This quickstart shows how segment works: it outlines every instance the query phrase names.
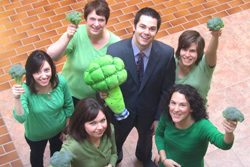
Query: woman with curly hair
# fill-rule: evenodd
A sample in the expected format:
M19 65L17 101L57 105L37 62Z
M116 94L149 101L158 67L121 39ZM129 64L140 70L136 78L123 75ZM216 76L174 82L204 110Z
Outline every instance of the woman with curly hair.
M155 138L156 145L158 149L160 155L160 159L159 163L160 167L204 167L204 157L206 153L208 146L209 142L214 145L221 149L226 150L230 149L233 145L234 137L233 131L236 129L237 123L233 121L224 120L222 124L225 130L225 134L223 134L217 130L217 128L209 121L204 104L204 100L199 94L196 89L188 85L174 85L168 92L166 96L166 107L161 117L156 131Z

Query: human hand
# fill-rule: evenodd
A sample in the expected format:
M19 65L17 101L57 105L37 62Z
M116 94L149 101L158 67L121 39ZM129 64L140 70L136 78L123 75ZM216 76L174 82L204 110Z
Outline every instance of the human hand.
M67 34L68 38L71 38L69 39L73 38L74 35L77 30L78 27L74 24L70 24L67 28Z
M150 130L153 130L152 135L152 136L156 134L155 133L158 123L159 122L155 120L152 125L151 124Z
M226 118L222 123L226 133L234 133L232 132L236 129L237 125L237 122L229 120L227 122Z
M160 156L161 155L157 154L154 160L155 165L158 167L159 165Z
M66 141L66 136L62 131L61 134L59 138L62 142L65 141Z
M104 167L112 167L112 165L110 164L106 166Z
M108 93L106 92L99 92L100 98L103 99L104 99L108 97Z
M21 95L25 93L25 89L21 86L23 85L14 84L12 88L12 92L15 98L18 99L19 99Z
M221 36L222 34L222 30L221 29L217 31L218 30L215 30L211 31L211 35L214 37L218 37L217 38Z
M166 160L162 160L164 161L162 162L165 167L181 167L181 165L180 165L171 159L164 159Z

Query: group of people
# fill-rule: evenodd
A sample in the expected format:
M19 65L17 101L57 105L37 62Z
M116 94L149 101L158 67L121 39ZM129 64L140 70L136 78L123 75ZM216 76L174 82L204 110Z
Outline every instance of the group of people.
M158 165L162 167L173 167L177 166L188 167L199 167L204 166L204 158L209 142L222 149L231 149L234 138L233 132L237 126L236 122L224 120L223 124L226 134L220 133L209 120L206 110L207 106L207 97L216 63L217 57L217 51L221 30L211 32L212 37L204 54L205 43L203 38L197 31L189 30L183 32L179 38L178 47L175 54L172 47L154 39L161 25L161 18L158 12L148 7L141 9L136 13L133 26L134 33L131 38L122 40L117 36L105 28L110 14L109 6L105 0L95 0L86 4L84 11L84 17L87 24L77 26L73 24L69 25L66 31L58 41L51 45L46 52L39 50L32 52L25 66L26 72L26 81L21 85L14 85L12 89L15 99L15 105L13 112L15 119L25 125L25 138L30 147L30 161L32 166L43 167L43 156L46 145L49 140L51 157L56 151L70 151L72 154L71 167L89 166L102 167L114 167L123 160L123 145L131 130L135 127L138 133L138 138L135 155L142 162L144 167L151 167ZM108 92L96 92L83 81L83 74L90 62L105 54L118 57L123 60L128 74L127 79L120 87L123 94L125 105L130 113L125 120L116 120L114 114L108 107L104 107L102 99L108 97ZM62 71L62 75L57 73L53 62L61 59L65 54L67 58ZM156 164L152 161L152 139L154 135L159 154L156 159Z

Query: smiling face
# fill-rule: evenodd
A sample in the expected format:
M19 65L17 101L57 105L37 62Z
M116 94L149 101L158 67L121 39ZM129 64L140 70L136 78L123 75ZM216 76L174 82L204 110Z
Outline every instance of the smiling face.
M44 87L49 86L47 85L51 82L50 81L52 74L52 72L51 67L47 61L44 61L39 70L34 73L33 72L33 77L35 81L37 86L40 87Z
M102 137L107 127L107 120L104 114L100 109L99 112L95 119L91 121L87 122L84 124L86 132L88 133L90 141L92 139L97 139Z
M194 122L191 116L191 114L192 110L191 110L189 102L186 100L185 95L178 92L174 92L172 96L170 101L169 108L170 116L171 116L174 123L176 127L181 128L186 128L188 127Z
M143 15L141 15L140 19L135 28L135 25L133 25L133 28L134 31L133 40L136 46L142 51L146 49L150 46L154 39L157 33L157 19L149 16Z
M106 23L106 20L104 16L101 16L97 15L95 10L90 13L89 14L87 17L86 26L87 24L87 31L88 35L98 35L102 34Z
M185 66L192 67L194 64L195 66L195 63L198 57L197 51L196 47L197 48L196 44L194 43L192 43L190 47L186 49L182 48L181 47L180 54L180 58L179 62L183 65Z

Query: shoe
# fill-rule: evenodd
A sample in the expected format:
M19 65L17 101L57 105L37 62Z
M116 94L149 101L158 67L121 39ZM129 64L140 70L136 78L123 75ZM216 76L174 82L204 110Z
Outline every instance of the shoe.
M156 166L152 160L148 160L150 161L143 162L143 166L146 167L156 167Z

